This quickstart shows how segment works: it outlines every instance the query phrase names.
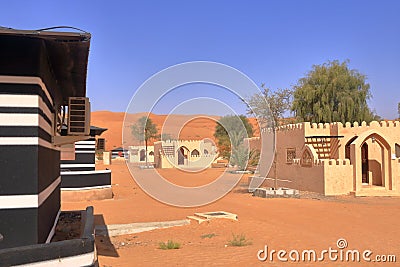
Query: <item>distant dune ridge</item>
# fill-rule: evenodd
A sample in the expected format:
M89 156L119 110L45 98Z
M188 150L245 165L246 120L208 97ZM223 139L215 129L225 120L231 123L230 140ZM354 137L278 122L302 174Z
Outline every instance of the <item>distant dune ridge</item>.
M213 134L218 120L221 116L200 115L164 115L150 114L150 118L157 126L158 132L161 133L161 129L168 116L168 125L164 129L164 133L179 133L179 139L190 140L200 140L206 138L210 138L214 140ZM109 129L100 136L106 139L106 150L111 150L114 148L122 146L122 129L125 116L125 112L99 111L91 112L91 125ZM136 114L128 114L127 117L130 123L124 127L130 128L138 119L147 114L143 113L138 113ZM259 132L255 118L249 118L250 122L253 126L254 135L258 136ZM126 139L127 144L131 144L135 141L128 136ZM183 124L188 121L188 123ZM182 129L180 128L184 125Z

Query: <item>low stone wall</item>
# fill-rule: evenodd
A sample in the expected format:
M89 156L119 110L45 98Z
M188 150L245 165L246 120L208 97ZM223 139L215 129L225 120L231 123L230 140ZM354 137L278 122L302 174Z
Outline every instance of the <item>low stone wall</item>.
M323 160L325 183L324 182L325 190L325 195L329 196L330 195L340 195L349 194L353 189L353 165L350 165L350 162L347 158L343 160Z
M97 200L112 199L113 197L113 193L112 188L110 185L109 187L103 188L84 189L76 190L61 190L61 202L73 202L88 201Z
M111 184L111 170L97 170L93 171L81 171L61 172L61 176L62 180L61 185L61 201L67 202L86 201L107 199L111 199L113 196Z
M263 198L299 198L300 196L300 194L298 190L292 189L288 189L280 188L276 190L272 189L262 188L258 188L254 190L253 195L254 196L260 197Z
M297 164L287 165L286 167L279 172L277 182L277 187L288 188L292 188L303 191L310 191L325 194L324 173L324 165L318 165L310 167L303 167ZM275 180L273 177L267 177L263 183L261 187L275 187ZM270 176L274 173L270 172Z

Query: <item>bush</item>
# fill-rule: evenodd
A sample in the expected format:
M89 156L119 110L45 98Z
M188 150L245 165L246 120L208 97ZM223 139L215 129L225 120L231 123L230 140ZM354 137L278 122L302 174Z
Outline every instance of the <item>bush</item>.
M232 239L228 241L228 245L231 246L244 246L251 245L252 243L251 241L247 240L245 235L244 234L236 235L232 234Z
M164 250L175 249L179 249L181 247L180 243L175 242L171 240L167 240L169 241L167 243L163 242L160 242L159 244L159 248Z
M207 238L211 238L216 236L216 234L212 233L210 234L205 234L201 236L202 239Z
M96 151L96 158L99 160L103 160L103 151Z

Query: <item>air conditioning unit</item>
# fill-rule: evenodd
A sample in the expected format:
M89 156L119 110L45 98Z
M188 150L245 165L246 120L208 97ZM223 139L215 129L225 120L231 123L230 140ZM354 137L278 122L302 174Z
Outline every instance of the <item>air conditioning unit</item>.
M59 106L55 115L54 133L52 137L52 141L53 145L58 146L62 146L68 144L72 144L77 141L86 140L90 137L90 103L88 98L84 97L70 97L68 101L68 106Z
M68 105L68 124L67 135L77 136L86 135L86 136L90 134L90 105L89 98L83 97L70 97Z

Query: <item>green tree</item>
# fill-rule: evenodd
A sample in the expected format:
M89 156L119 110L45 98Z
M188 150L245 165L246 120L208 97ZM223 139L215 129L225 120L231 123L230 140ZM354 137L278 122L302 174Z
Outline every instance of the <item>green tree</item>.
M298 121L307 121L316 123L343 122L341 123L357 121L360 122L365 121L370 122L378 117L368 108L367 101L371 97L370 90L370 86L366 81L366 76L353 69L349 69L348 64L349 61L340 62L335 60L329 61L321 65L314 65L311 71L308 72L305 77L301 78L294 87L294 98L292 108L296 115Z
M136 123L132 126L132 133L135 138L139 141L141 142L145 141L145 146L146 156L145 158L146 162L146 166L148 166L147 152L148 144L149 140L154 140L160 137L158 134L157 128L156 126L149 117L145 116L144 116L140 118L139 118Z
M244 151L242 145L244 138L251 137L253 136L253 130L252 126L247 118L243 115L237 116L233 116L229 115L221 118L217 123L215 131L214 136L217 140L217 144L219 155L224 158L233 161L232 164L235 164L239 166L239 163L242 162L243 154L246 154L246 151ZM231 155L231 151L237 151L237 155ZM244 164L240 163L240 166Z
M400 120L400 101L398 104L398 113L399 117L398 117Z
M160 135L160 139L163 141L170 140L177 140L177 138L174 138L171 134L167 133L163 133Z
M245 130L243 130L239 132L232 132L230 133L231 145L231 152L230 163L233 165L237 165L238 169L241 170L245 170L248 161L249 155L249 150L245 145L243 140L246 136L246 134Z

